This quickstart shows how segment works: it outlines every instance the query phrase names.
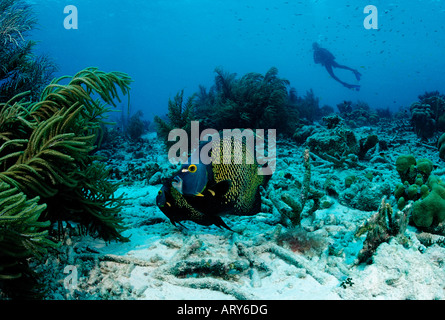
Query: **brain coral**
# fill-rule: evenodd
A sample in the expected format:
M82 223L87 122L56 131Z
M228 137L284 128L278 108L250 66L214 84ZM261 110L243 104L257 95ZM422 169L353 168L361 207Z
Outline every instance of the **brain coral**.
M416 225L420 227L429 227L433 225L433 224L437 224L445 220L445 183L437 177L432 175L428 180L427 184L431 190L427 196L423 199L419 200L414 203L413 212L413 220Z

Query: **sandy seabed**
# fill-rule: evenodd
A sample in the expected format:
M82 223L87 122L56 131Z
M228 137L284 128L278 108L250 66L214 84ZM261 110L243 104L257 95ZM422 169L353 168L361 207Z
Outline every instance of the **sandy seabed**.
M331 207L317 210L312 216L305 214L312 204L307 204L302 217L301 228L310 239L316 239L316 246L296 249L287 243L277 243L277 233L284 232L280 215L265 195L287 173L301 181L304 173L302 158L304 147L291 143L278 143L277 169L263 195L262 211L254 216L224 216L224 220L235 232L214 227L204 227L191 222L184 222L184 228L173 226L156 205L155 199L161 185L154 180L135 181L120 188L116 194L125 193L129 199L121 214L128 229L122 234L131 238L127 243L108 242L72 232L65 237L59 254L49 256L43 263L32 260L31 265L47 287L45 299L52 300L128 299L147 300L281 300L310 299L333 300L386 299L445 299L445 249L440 241L426 246L416 236L421 232L413 226L408 226L405 235L407 242L399 243L396 238L380 245L369 264L354 264L366 236L354 237L355 232L375 211L364 211L352 208L334 197L327 197ZM417 143L414 134L410 143L398 144L385 156L386 160L373 163L363 162L374 173L373 183L377 186L388 182L393 188L400 181L394 165L397 155L410 153L439 163L438 152ZM323 184L329 176L340 193L345 190L343 179L350 174L365 174L360 168L336 169L330 166L314 166L312 168L312 184ZM167 163L161 144L155 137L148 135L145 143L150 146L147 158L131 160L131 154L124 154L125 160L119 162L123 168L130 160L142 167L146 162ZM433 174L441 176L439 167ZM369 133L376 129L364 128Z

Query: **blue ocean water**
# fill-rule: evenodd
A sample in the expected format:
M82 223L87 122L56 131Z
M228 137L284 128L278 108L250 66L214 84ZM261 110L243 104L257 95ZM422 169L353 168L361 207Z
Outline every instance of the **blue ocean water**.
M126 71L135 81L132 86L132 110L142 110L147 118L166 113L168 99L184 88L186 96L196 92L200 84L208 87L213 84L215 66L240 76L248 72L265 73L272 65L278 68L280 77L287 78L300 96L312 88L320 103L334 106L344 100L362 100L374 108L389 108L393 110L408 106L426 91L445 91L443 76L445 68L445 28L445 4L439 0L381 1L285 0L164 0L160 1L130 0L68 0L47 0L33 2L40 28L34 32L33 38L39 41L38 51L51 55L59 66L58 75L71 75L88 66L95 66L105 71ZM337 62L358 69L362 74L360 92L349 90L333 80L321 66L314 63L311 44L315 41L330 51L337 57ZM63 22L66 17L64 7L73 4L78 10L78 29L65 30ZM371 4L378 9L378 29L366 29L364 8ZM352 72L337 70L338 77L348 82L355 81Z

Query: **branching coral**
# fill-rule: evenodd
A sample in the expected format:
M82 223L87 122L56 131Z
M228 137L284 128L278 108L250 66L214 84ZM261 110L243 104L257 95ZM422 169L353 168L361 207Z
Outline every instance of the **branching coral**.
M215 84L208 93L201 85L195 105L196 114L202 123L202 128L213 128L218 130L234 128L262 128L267 129L271 128L280 130L279 133L289 133L294 131L297 117L296 110L289 106L287 88L289 81L278 77L278 68L272 67L264 75L253 72L248 73L237 80L236 74L228 73L219 68L216 69Z
M23 126L32 130L26 143L22 143L21 148L1 159L8 161L7 165L3 163L6 170L0 173L0 180L17 187L24 192L32 196L40 196L43 200L48 202L47 214L51 221L63 220L57 208L58 204L63 203L63 198L59 197L62 189L67 194L71 191L81 189L85 194L96 193L108 198L104 188L100 189L87 183L92 176L87 174L97 158L88 154L94 149L94 145L100 135L101 126L108 108L100 104L100 100L94 100L91 96L95 93L99 95L105 103L114 104L114 98L118 98L116 87L120 88L123 94L128 94L131 80L125 73L108 73L101 72L94 68L89 68L75 75L67 85L61 85L60 81L65 78L55 80L44 91L40 102L25 106L18 103L12 105L8 103L3 105L3 109L11 108L20 110L17 119L22 122ZM108 233L115 234L114 230L103 230L102 236L108 238ZM100 177L104 184L108 183L104 176ZM110 184L107 189L113 189Z
M86 291L99 292L100 298L113 298L113 292L109 295L102 294L103 283L97 283L104 278L104 266L119 264L114 274L105 275L109 279L115 279L120 278L117 273L123 274L127 277L132 277L127 270L133 270L136 265L149 277L146 281L149 286L152 281L161 285L199 289L205 289L220 292L239 300L250 300L258 298L253 292L261 289L265 282L274 281L274 270L278 261L283 264L295 267L300 277L311 277L321 285L328 283L330 276L316 267L304 255L293 252L278 245L271 241L265 241L246 240L234 232L227 243L221 242L215 245L212 241L206 242L194 235L187 237L186 241L180 243L180 248L166 261L148 259L144 260L130 256L123 256L95 254L88 253L84 254L72 253L73 259L98 261L98 266L90 272L89 276L79 278L79 287ZM145 286L142 290L148 293L150 289ZM252 288L247 285L240 286L240 283L249 283ZM273 258L262 258L273 254ZM152 297L152 291L148 294ZM121 265L125 263L128 267Z
M4 182L0 182L0 292L3 291L10 296L21 295L26 291L27 281L10 281L4 282L1 280L16 280L30 276L30 271L27 267L27 258L32 255L39 257L46 253L48 247L54 247L57 245L47 238L48 231L43 228L49 227L50 221L41 221L38 219L47 206L44 204L38 204L39 197L28 199L24 193Z
M315 212L319 207L322 194L321 192L310 188L311 176L310 154L309 149L306 149L304 153L303 162L305 168L305 172L301 188L298 193L295 189L288 192L282 192L282 190L273 190L269 193L269 197L275 207L282 216L284 218L290 221L291 226L296 226L300 225L302 212L308 199L312 199L314 203L313 207L309 210L309 214Z
M18 93L26 91L31 91L27 98L36 101L43 87L49 83L53 73L57 70L53 61L45 55L37 56L33 54L33 49L36 43L33 41L26 40L26 34L33 29L37 21L34 16L30 5L22 0L0 0L0 101L5 101L11 98Z
M21 1L11 0L2 0L0 3L0 11L2 14L0 17L0 43L3 45L7 45L8 43L12 43L19 47L20 42L24 40L23 34L32 29L36 22L35 18L32 17L30 10L30 6Z
M154 120L157 126L157 130L159 137L165 141L167 147L169 147L175 142L169 142L168 139L169 132L174 129L184 129L189 135L190 133L191 123L194 119L194 115L193 110L194 107L193 102L194 96L188 98L184 104L184 94L183 90L176 94L173 100L169 99L168 108L167 119L165 120L158 116L155 116Z
M218 130L238 128L247 128L278 129L280 134L293 133L296 124L297 110L288 104L288 98L287 87L290 81L278 77L278 69L273 67L265 74L250 72L237 79L236 74L225 72L221 68L216 69L215 83L208 92L203 86L199 86L199 92L194 94L185 101L182 91L175 96L174 100L169 100L168 113L165 120L156 115L155 119L159 136L166 142L168 148L172 145L167 141L168 133L173 129L179 128L190 132L190 121L195 120L200 121L200 129L210 128Z
M104 122L105 114L109 109L103 103L115 105L114 99L119 99L117 88L125 95L129 93L131 78L126 74L117 72L105 73L93 68L89 68L77 73L65 86L60 83L69 76L54 80L43 92L40 101L35 103L24 102L27 91L0 105L0 184L21 191L24 198L35 199L27 201L25 207L17 207L25 213L35 207L37 200L40 205L30 220L20 220L24 227L48 227L49 223L69 220L80 223L106 240L116 239L123 241L128 240L119 233L123 230L122 221L117 215L123 204L123 197L113 197L118 186L107 180L108 172L103 164L99 162L99 158L91 154L101 135L101 126ZM13 226L14 220L4 220L6 224L0 228L0 238L4 238ZM38 239L48 232L36 229L30 239ZM0 254L5 254L4 248L0 246ZM93 99L93 95L98 95L101 99ZM6 199L0 205L6 206ZM7 207L0 214L4 214Z
M408 223L409 217L412 211L412 202L409 203L402 211L398 210L394 213L392 208L389 203L386 202L386 196L382 200L380 207L377 213L376 213L367 220L365 224L358 228L355 234L356 238L366 233L367 233L366 239L365 239L362 250L358 253L357 263L365 262L369 260L380 245L381 244L388 241L393 237L403 237Z

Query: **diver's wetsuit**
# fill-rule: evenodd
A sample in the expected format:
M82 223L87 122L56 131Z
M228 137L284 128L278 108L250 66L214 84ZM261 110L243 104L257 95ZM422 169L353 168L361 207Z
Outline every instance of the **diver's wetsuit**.
M333 68L339 68L349 70L354 73L358 82L360 80L361 74L356 70L343 65L338 64L335 60L333 54L326 49L320 47L317 43L313 43L314 55L314 61L316 64L320 64L324 66L330 75L337 81L347 88L352 89L359 91L360 89L360 85L352 85L344 82L337 78L333 72Z

